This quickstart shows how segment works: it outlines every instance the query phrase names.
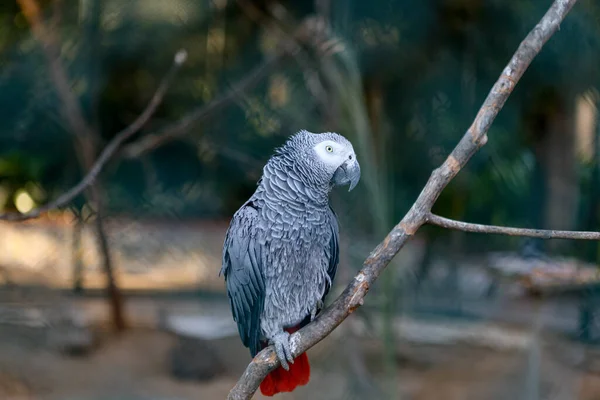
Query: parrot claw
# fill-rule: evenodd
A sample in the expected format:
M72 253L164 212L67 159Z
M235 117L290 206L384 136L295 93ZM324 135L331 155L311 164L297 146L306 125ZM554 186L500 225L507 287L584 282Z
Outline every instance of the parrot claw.
M275 347L276 353L280 361L282 367L287 371L289 370L288 362L292 364L294 363L294 361L290 347L289 338L290 334L286 332L283 332L278 334L273 338L272 342Z
M324 304L322 300L318 300L317 303L311 312L311 316L310 321L312 322L315 318L319 311L319 310L323 308Z

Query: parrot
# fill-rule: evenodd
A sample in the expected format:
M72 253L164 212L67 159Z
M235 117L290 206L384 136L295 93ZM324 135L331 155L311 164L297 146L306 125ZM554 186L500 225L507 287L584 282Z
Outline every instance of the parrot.
M330 205L329 194L335 186L349 186L349 192L359 183L361 173L360 166L351 142L341 135L333 132L314 133L302 129L288 138L282 146L276 149L263 168L254 193L233 215L224 239L221 269L219 275L223 275L234 321L244 346L248 348L252 357L269 345L274 346L280 365L266 376L259 386L262 394L269 397L282 392L292 392L296 387L308 384L310 376L310 366L305 352L294 359L291 352L290 335L308 324L323 309L325 298L331 288L339 262L339 226L337 216Z

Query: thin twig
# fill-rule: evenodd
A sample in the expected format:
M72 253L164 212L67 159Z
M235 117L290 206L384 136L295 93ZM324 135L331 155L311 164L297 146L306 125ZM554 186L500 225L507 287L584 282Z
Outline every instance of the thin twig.
M361 270L338 298L312 322L291 336L292 353L295 358L309 349L328 335L363 302L368 290L392 259L427 220L433 205L442 191L468 161L487 141L487 133L491 125L516 85L534 58L557 29L577 0L555 0L550 8L533 30L528 34L519 47L486 98L473 123L445 162L433 172L417 200L402 220L373 251L365 261ZM229 394L227 399L250 399L266 375L280 364L272 345L256 355Z
M155 149L166 143L181 137L188 133L191 127L195 124L210 116L235 101L236 97L241 93L252 88L274 69L284 57L285 53L278 53L268 58L234 85L232 86L230 90L207 104L202 106L191 112L172 125L164 128L155 133L149 134L135 142L124 147L120 153L123 158L136 158L145 153Z
M301 50L299 46L295 44L296 39L301 42L312 35L315 28L312 18L306 18L298 27L289 40L285 40L280 43L274 53L240 80L231 86L230 90L206 104L189 113L177 122L154 133L146 135L141 139L124 147L120 155L125 158L136 158L171 141L182 137L189 133L194 125L203 120L214 115L218 111L235 102L240 94L254 87L259 83L282 62L289 57L296 57Z
M104 149L92 167L79 183L64 193L54 200L42 206L23 214L17 213L9 213L0 215L0 220L19 221L35 218L48 211L63 207L69 203L93 183L103 168L107 163L115 154L122 143L138 132L156 111L169 87L172 80L176 73L187 58L187 54L185 50L181 50L176 53L172 66L161 82L155 93L143 112L128 127L117 133Z
M532 229L508 227L471 223L454 220L439 216L431 213L427 218L427 223L445 228L467 232L479 233L496 234L515 236L529 237L547 239L567 239L590 240L600 240L600 232L584 231L572 231L550 230Z

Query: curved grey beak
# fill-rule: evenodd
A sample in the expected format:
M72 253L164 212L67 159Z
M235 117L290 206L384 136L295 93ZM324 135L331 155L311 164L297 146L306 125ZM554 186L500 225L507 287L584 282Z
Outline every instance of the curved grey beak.
M349 192L358 184L360 180L361 174L360 166L355 157L353 160L348 160L337 169L334 175L332 180L334 185L345 185L349 184Z

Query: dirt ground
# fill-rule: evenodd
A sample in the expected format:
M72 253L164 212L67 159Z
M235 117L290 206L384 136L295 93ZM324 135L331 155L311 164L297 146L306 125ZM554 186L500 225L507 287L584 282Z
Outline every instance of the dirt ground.
M330 400L344 399L473 400L551 399L556 400L600 400L600 352L562 337L546 335L527 350L494 350L488 347L474 345L474 340L443 345L423 344L419 337L432 335L432 327L420 326L407 333L412 339L398 338L394 356L395 368L384 367L385 353L378 338L348 336L347 321L329 337L309 351L312 369L311 382L293 393L277 396L283 400L301 399ZM135 317L138 326L119 336L108 334L100 323L98 345L90 354L83 356L66 356L48 347L38 329L8 324L10 305L15 304L28 312L39 312L40 306L58 309L73 302L73 297L56 296L52 290L33 289L9 291L10 296L0 295L0 400L201 400L224 399L250 359L249 355L236 336L214 342L215 351L224 365L222 373L210 381L182 382L170 377L169 356L178 338L155 329L159 322L156 299L127 301L129 318ZM216 223L210 226L180 228L175 236L171 226L161 227L131 224L117 229L111 238L121 285L126 289L165 288L223 288L222 280L217 275L224 224ZM52 224L39 229L32 225L0 225L0 273L0 284L9 282L20 284L41 282L52 287L69 287L71 283L71 252L69 227ZM228 305L201 304L196 299L192 301L160 302L160 307L171 312L201 315L217 314L230 316ZM88 231L83 239L86 288L102 287L104 283L93 244ZM109 319L104 300L86 300L77 302L87 320L96 321ZM531 325L531 312L527 314L522 302L511 307L499 302L495 309L503 315L512 310L521 317L519 325ZM558 310L550 307L547 316L573 316L572 309ZM567 318L566 324L569 328L574 322Z
M427 346L404 343L399 345L395 379L386 381L380 348L376 341L361 341L364 359L364 376L357 376L350 353L355 355L356 346L338 337L326 340L308 353L313 366L311 383L292 394L282 395L280 399L335 399L388 398L423 400L515 399L530 398L526 394L537 387L540 399L565 399L600 400L600 370L589 371L580 360L569 360L562 344L548 344L541 351L539 368L531 368L531 355L516 351L497 351L466 346ZM215 343L218 353L225 359L226 369L222 375L207 382L182 382L169 377L168 368L169 351L177 339L166 333L143 329L134 329L119 337L104 334L100 346L87 356L65 356L36 345L40 340L23 332L9 332L5 329L1 336L0 347L0 398L8 400L143 400L175 400L224 399L248 360L248 354L236 338L225 339ZM378 390L360 385L369 378ZM385 394L387 390L395 390L395 395ZM538 378L539 385L530 388ZM256 399L264 398L257 393Z

